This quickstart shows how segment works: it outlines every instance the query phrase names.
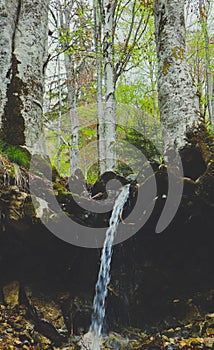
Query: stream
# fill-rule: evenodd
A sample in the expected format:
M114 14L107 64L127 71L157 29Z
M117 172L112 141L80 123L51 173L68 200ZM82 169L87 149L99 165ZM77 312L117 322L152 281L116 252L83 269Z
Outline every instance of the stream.
M111 261L113 250L113 244L117 229L122 216L124 206L127 201L129 196L130 184L126 184L122 189L120 193L115 202L109 224L109 227L106 232L106 235L102 251L100 267L97 281L95 289L95 294L93 304L93 308L92 321L90 327L90 332L92 335L92 343L91 350L100 350L100 342L101 334L103 323L105 316L105 300L107 296L108 290L108 285L110 281L110 271Z

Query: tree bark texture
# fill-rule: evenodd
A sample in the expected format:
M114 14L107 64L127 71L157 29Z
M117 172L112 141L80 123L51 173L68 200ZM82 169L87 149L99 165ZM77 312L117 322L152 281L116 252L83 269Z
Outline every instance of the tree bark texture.
M94 18L94 43L96 55L96 75L97 73L96 79L97 89L96 87L97 93L97 124L98 146L98 162L99 174L105 173L105 159L104 159L106 151L105 150L105 126L104 120L102 95L103 77L102 69L103 65L102 56L102 9L99 4L99 0L93 0Z
M44 72L47 59L48 16L48 6L49 0L37 0L33 1L27 0L12 0L8 1L0 0L0 67L1 89L0 121L1 123L1 136L8 144L15 145L24 145L28 147L30 151L44 153L44 147L36 141L42 136L43 95ZM37 144L37 149L34 148Z
M185 31L184 8L184 0L155 0L155 29L158 60L158 81L159 103L164 140L164 146L166 151L175 145L176 149L182 149L186 144L185 138L188 132L193 130L199 123L199 101L189 73L189 69L185 55Z
M71 145L70 152L70 170L71 174L74 174L78 167L79 163L79 120L76 108L76 93L75 68L74 59L71 54L65 52L64 61L67 81L68 101L68 105L71 123L71 134L70 147ZM72 20L71 14L73 3L69 4L64 3L64 19L63 17L63 13L61 13L61 27L69 33L71 29L70 25ZM67 48L70 43L66 43Z
M116 140L116 112L115 89L115 85L114 76L115 78L114 69L114 48L113 35L114 15L116 3L115 1L104 0L103 7L104 5L104 18L103 41L104 70L105 78L105 102L104 113L105 127L106 151L106 170L113 170L116 164L115 157L114 144Z

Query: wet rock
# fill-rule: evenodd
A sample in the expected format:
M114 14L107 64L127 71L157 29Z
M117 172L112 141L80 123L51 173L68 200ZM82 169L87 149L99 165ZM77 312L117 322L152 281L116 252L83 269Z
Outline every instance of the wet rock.
M66 333L64 321L63 317L61 313L60 307L52 300L39 293L36 295L33 294L30 288L25 288L21 287L21 300L27 309L26 314L26 318L30 320L33 324L37 332L46 338L48 338L51 342L57 346L59 346L66 341L66 337L60 333L62 331Z
M214 313L211 313L206 315L206 320L208 325L213 325L214 323Z
M86 350L90 350L92 343L93 336L91 332L87 332L87 333L83 335L83 336L78 343L79 349L81 350L85 349Z
M129 342L128 338L125 338L120 335L120 334L113 332L112 332L108 335L107 339L104 343L105 347L112 349L128 349L128 347L127 347Z
M85 190L86 192L86 187L85 182L84 180L80 179L75 175L74 175L70 177L68 183L68 188L70 192L81 195Z
M16 186L10 186L9 188L5 188L1 191L0 196L0 209L3 214L5 223L5 226L8 225L13 228L17 231L24 231L28 228L25 223L24 218L24 214L23 207L27 194L24 192L20 191L18 187Z
M214 346L214 338L212 337L205 337L204 340L204 345L209 348L212 348L213 350Z
M46 296L39 293L38 292L36 296L32 291L29 287L25 288L26 294L30 304L35 308L37 313L41 320L43 320L53 325L58 332L63 334L67 332L66 326L65 325L64 320L60 306L52 299L51 299Z
M90 300L89 300L84 296L80 296L82 297L76 297L72 300L71 301L71 312L72 320L73 334L80 335L81 335L87 332L90 326L91 321L92 307Z
M103 173L93 186L91 190L91 194L92 198L97 199L97 200L104 199L108 197L107 190L107 186L108 182L111 181L110 183L110 189L108 190L117 191L121 186L129 183L129 181L123 177L111 171L109 171L104 173ZM112 181L110 180L114 180L115 181Z
M18 305L19 303L19 292L20 284L18 281L14 281L8 284L3 287L3 292L4 300L7 305L12 308Z

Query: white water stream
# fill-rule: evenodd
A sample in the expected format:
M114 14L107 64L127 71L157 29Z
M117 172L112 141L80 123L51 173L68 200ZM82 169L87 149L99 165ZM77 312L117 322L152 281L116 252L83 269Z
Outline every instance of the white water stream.
M109 223L109 227L106 232L106 235L102 251L101 258L100 268L96 285L95 290L95 294L93 304L93 310L91 326L89 331L91 335L91 350L100 350L101 342L101 333L103 325L105 314L105 300L107 296L108 290L108 285L110 281L110 268L113 249L113 244L116 233L122 214L124 206L128 199L129 195L130 184L126 184L122 189L118 197L116 198Z

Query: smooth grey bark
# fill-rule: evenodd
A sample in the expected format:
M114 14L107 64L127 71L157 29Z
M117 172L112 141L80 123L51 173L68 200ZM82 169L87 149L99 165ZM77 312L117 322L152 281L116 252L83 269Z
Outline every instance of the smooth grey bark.
M60 22L60 28L64 33L68 33L68 42L62 43L62 47L64 51L64 64L66 76L66 82L68 97L68 107L71 124L71 135L69 144L70 150L70 173L73 175L79 166L79 120L77 111L76 106L76 92L77 88L76 79L75 75L77 74L75 64L75 60L71 53L68 52L69 44L69 33L72 32L72 23L73 19L72 13L74 13L74 9L75 1L65 1L58 0L58 7Z
M42 139L43 132L42 127L43 103L44 72L47 59L48 18L48 0L38 0L34 1L26 0L14 0L6 1L0 0L0 59L1 99L0 113L1 129L1 137L8 143L12 145L25 145L33 153L45 153ZM40 143L37 142L40 138Z
M114 149L114 145L116 141L116 111L115 88L114 52L114 39L113 35L114 31L114 16L116 4L116 1L104 0L105 1L94 0L93 4L94 10L94 40L96 56L97 74L97 105L98 113L97 111L98 123L98 155L99 173L103 173L108 170L114 170L116 163L116 158ZM102 87L104 81L104 95L103 97Z
M139 44L146 29L149 18L148 14L145 15L141 13L141 5L137 0L131 1L101 0L94 0L95 8L97 8L95 15L95 30L100 27L97 23L101 22L102 55L103 59L102 65L103 69L104 85L104 94L103 111L98 105L98 120L99 154L99 158L105 160L100 163L100 171L101 173L107 170L112 170L116 167L117 157L115 147L117 139L116 128L117 123L115 90L117 82L126 69L131 60L133 49ZM101 101L101 97L102 90L97 90L98 100ZM96 52L97 56L101 58L101 52ZM121 30L125 24L127 31ZM118 47L122 48L118 51ZM123 24L121 26L121 20Z
M96 57L96 72L97 74L96 79L97 101L97 124L98 146L98 163L99 173L101 174L105 172L105 158L106 154L105 133L105 127L103 110L102 91L103 80L102 65L102 21L101 8L99 5L99 0L93 0L94 22L94 42Z
M104 157L105 161L104 170L114 170L116 163L115 145L116 139L116 111L115 88L115 82L114 59L114 16L116 5L116 0L111 1L109 0L104 0L103 3L102 13L103 25L103 45L104 75L105 95L104 112L103 110L104 122L104 127L102 127L102 137L105 141L105 152Z
M207 23L208 15L208 9L205 7L208 7L208 4L206 5L203 4L202 0L199 0L199 8L200 20L202 32L204 38L205 52L205 73L206 79L205 90L206 100L208 111L209 119L212 125L214 125L214 120L213 99L213 90L214 86L213 81L213 74L210 68L211 64L211 58L209 45L210 40L208 30L208 21Z
M158 61L158 83L159 103L161 119L161 123L163 130L165 152L174 145L178 149L183 148L186 144L186 139L187 132L195 129L199 123L199 103L195 88L192 83L185 55L185 31L184 8L184 0L171 0L163 1L155 0L155 30Z
M68 99L69 113L71 122L71 126L70 155L70 170L71 174L73 174L79 166L79 120L76 108L74 95L75 97L74 86L74 73L73 64L71 56L67 55L65 55L65 61L66 73L67 81Z
M73 175L77 169L79 165L79 120L76 108L76 102L75 98L76 94L75 92L76 88L75 77L75 70L74 63L72 55L65 52L64 58L66 74L67 81L68 101L69 112L71 124L70 157L70 171ZM70 25L71 20L72 20L71 16L71 12L73 5L72 1L69 3L64 2L64 22L61 23L61 26L64 30L69 32L71 30Z
M60 57L58 57L57 65L58 71L58 96L59 100L58 117L58 124L57 137L58 141L57 160L57 169L60 174L61 166L61 137L62 129L61 131L62 117L62 113L61 109L62 103L62 96L61 77L61 66Z

